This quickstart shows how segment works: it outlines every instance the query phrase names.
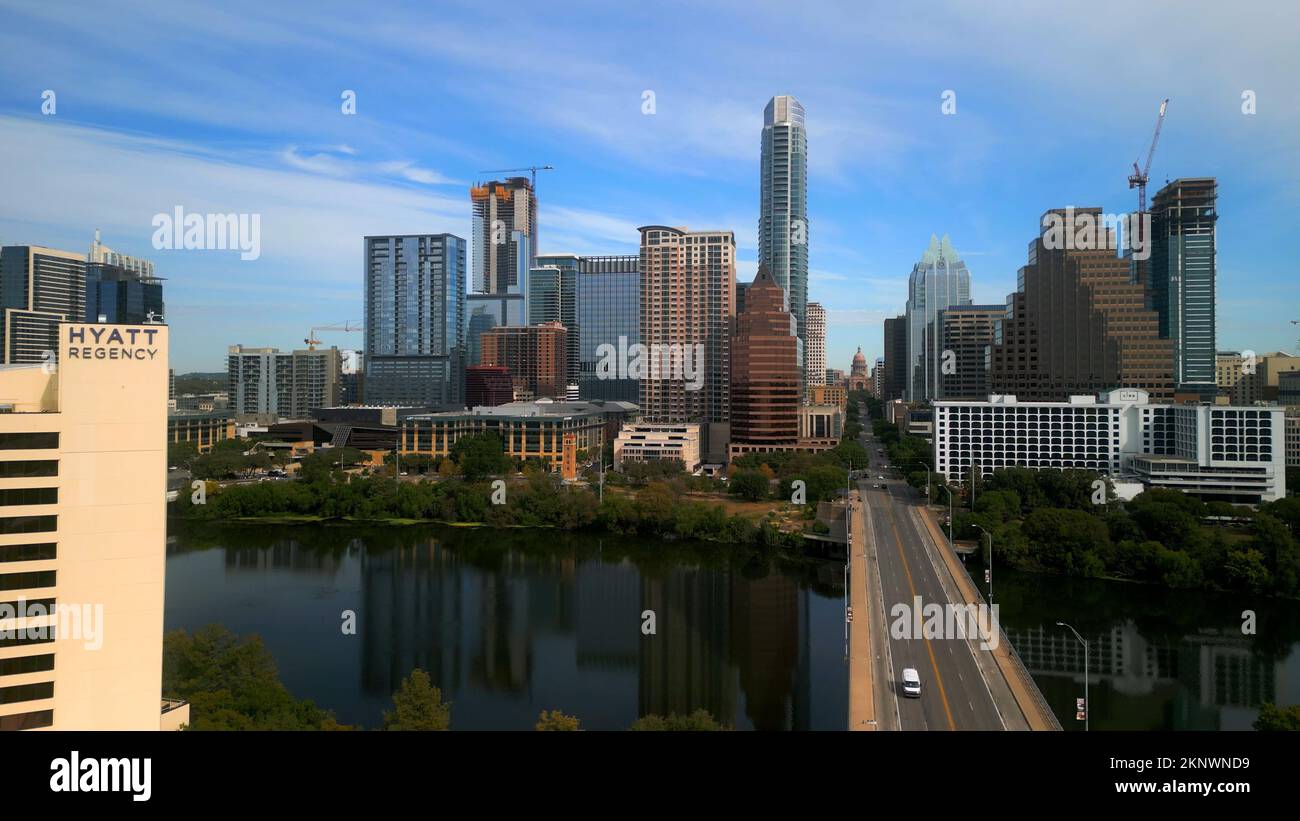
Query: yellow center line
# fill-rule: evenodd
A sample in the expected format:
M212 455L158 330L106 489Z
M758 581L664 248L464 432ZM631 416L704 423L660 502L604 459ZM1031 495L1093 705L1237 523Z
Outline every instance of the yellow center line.
M948 721L949 729L955 731L955 724L941 676L938 669L935 655L930 640L923 633L922 637L926 647L939 690L943 707ZM917 594L910 571L910 566L903 551L902 541L892 509L892 505L887 505L891 528L895 536L899 554L903 564L913 602L914 604Z

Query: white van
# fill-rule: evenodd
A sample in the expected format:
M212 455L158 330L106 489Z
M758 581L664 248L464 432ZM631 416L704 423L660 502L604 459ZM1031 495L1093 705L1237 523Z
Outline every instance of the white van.
M914 697L919 697L921 693L921 683L917 669L908 667L904 669L902 674L903 682L903 692L905 696Z

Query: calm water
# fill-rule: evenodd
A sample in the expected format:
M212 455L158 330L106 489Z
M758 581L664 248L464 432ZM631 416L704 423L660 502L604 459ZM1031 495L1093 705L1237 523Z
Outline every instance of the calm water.
M290 691L335 711L342 722L377 727L399 681L417 666L427 670L453 705L453 727L460 729L527 729L544 708L578 715L588 729L625 728L640 715L704 709L740 729L844 729L847 720L840 563L781 565L711 544L670 545L626 537L431 527L173 525L167 568L167 627L193 629L212 622L264 638ZM1091 641L1089 665L1093 729L1249 729L1261 703L1300 704L1300 602L1214 595L1119 583L997 571L994 588L1004 627L1067 731L1082 728L1074 719L1074 698L1084 695L1081 646L1055 621L1069 621ZM641 635L641 612L656 611L657 635ZM344 635L340 628L343 610L357 613L357 635ZM1242 635L1241 612L1256 611L1256 635Z
M559 709L578 716L589 729L625 728L643 713L689 712L700 707L739 729L844 729L847 721L847 671L844 659L841 563L784 566L707 544L673 545L623 537L436 527L178 525L173 521L167 564L166 627L192 630L215 621L240 634L259 633L276 659L284 683L298 697L311 698L346 723L376 728L400 681L415 667L424 668L452 705L454 729L531 729L541 710ZM356 611L357 634L343 635L341 612ZM657 634L642 635L642 613L655 611Z

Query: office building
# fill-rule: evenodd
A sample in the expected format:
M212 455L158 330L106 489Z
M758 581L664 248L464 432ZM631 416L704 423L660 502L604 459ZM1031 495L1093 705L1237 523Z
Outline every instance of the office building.
M793 96L774 96L765 107L761 146L759 244L758 262L766 266L786 295L786 307L796 319L797 350L802 374L807 336L808 243L809 231L807 204L807 142L804 107Z
M1239 361L1240 373L1230 395L1232 403L1238 405L1246 405L1262 402L1279 402L1280 381L1283 374L1300 370L1300 357L1281 351L1275 352L1256 355L1252 359Z
M229 411L239 417L258 416L270 422L280 418L306 419L312 408L329 407L339 404L341 400L342 353L335 347L324 349L314 348L284 352L269 347L253 348L235 345L229 347L227 360Z
M1284 427L1285 449L1285 465L1289 468L1300 468L1300 406L1293 406L1285 407Z
M800 449L819 450L829 450L839 444L843 435L844 415L844 407L834 404L806 404L800 406L798 417L798 445Z
M734 314L735 268L735 241L732 231L696 231L664 226L641 227L640 284L641 340L658 366L640 381L640 406L648 422L701 422L707 424L728 423L730 416L730 327ZM726 449L710 446L710 433L705 430L706 451L717 455ZM686 374L686 369L702 371Z
M687 472L695 473L701 467L701 425L689 423L637 423L623 424L614 443L614 469L621 472L627 464L650 461L671 460L679 461Z
M482 333L495 327L506 326L522 326L528 324L525 301L522 294L483 294L471 293L466 296L466 362L470 365L481 364L481 339Z
M935 398L939 389L940 362L936 357L928 356L925 341L928 333L938 338L939 312L953 306L970 305L970 275L965 263L959 258L946 234L941 239L932 234L929 246L915 265L909 277L909 296L906 307L907 337L906 347L907 355L905 398L912 402L922 402ZM928 353L938 353L932 344Z
M402 454L421 454L436 457L447 456L460 437L492 433L501 440L505 454L513 460L542 459L558 465L563 455L565 434L574 435L575 450L586 450L592 454L598 453L605 443L613 440L613 432L635 412L635 408L621 403L577 402L559 402L544 399L530 402L512 402L493 407L481 406L459 411L409 416L401 422L400 445Z
M62 322L77 322L85 319L85 293L86 261L84 255L38 246L7 246L0 249L0 364L40 363L53 361L59 349L58 325Z
M872 396L878 399L882 398L885 369L885 362L883 357L877 357L870 371L871 387Z
M528 273L529 278L527 307L528 317L527 324L559 323L566 328L566 374L575 379L579 371L579 354L580 340L578 330L577 285L580 258L575 255L538 255L536 264Z
M580 398L587 400L622 401L636 403L639 399L639 381L618 369L617 363L625 360L619 354L640 343L640 257L636 255L606 255L578 257L577 300L579 347L579 360L576 374Z
M1248 364L1241 352L1233 351L1221 351L1216 353L1215 364L1215 377L1217 393L1220 396L1231 396L1240 382Z
M16 364L0 369L0 396L7 407L0 417L0 497L5 502L0 526L0 730L173 730L190 721L188 703L162 698L167 469L165 428L168 373L168 328L162 325L113 325L73 322L55 326L59 368Z
M908 327L906 314L898 317L884 319L883 327L883 355L885 366L882 378L882 399L886 401L903 398L907 392L909 365L910 360L907 349Z
M1216 260L1217 184L1215 178L1180 178L1166 185L1154 195L1151 212L1152 238L1149 263L1148 304L1158 315L1160 337L1172 342L1174 388L1177 393L1208 400L1215 395L1216 315Z
M845 381L841 380L824 385L814 385L809 390L809 403L815 405L836 405L842 408L847 407L847 386Z
M735 317L735 329L731 338L731 433L730 455L732 459L743 453L791 449L797 445L801 394L795 319L785 308L785 293L764 263L760 263L755 277L748 290L746 309Z
M89 262L86 266L84 321L117 324L161 323L165 317L161 279L137 273L133 270L108 263Z
M537 228L537 202L533 186L528 177L512 177L502 181L491 181L471 187L473 250L472 284L475 292L497 294L513 293L527 296L527 273L536 263L538 235Z
M119 253L101 243L101 231L96 228L91 246L85 260L90 264L102 264L120 268L139 279L144 280L153 280L158 279L155 274L154 265L152 261Z
M508 369L516 392L525 392L534 398L565 398L567 383L567 330L562 324L555 322L536 325L497 327L483 333L481 337L481 364L501 366Z
M1006 305L966 305L947 308L940 311L934 327L938 327L940 336L937 357L939 362L938 397L946 399L979 399L989 395L989 359L997 321L1005 316ZM927 350L927 360L933 361L936 357L934 351Z
M807 337L805 345L805 364L803 369L806 386L825 384L826 360L826 311L820 303L808 302L806 306L807 312Z
M985 477L1000 468L1012 467L1092 470L1116 479L1132 478L1151 486L1172 488L1208 498L1245 503L1269 502L1285 496L1283 411L1282 407L1154 404L1143 389L1117 389L1094 396L1072 396L1063 402L1021 401L1013 395L993 395L982 401L941 401L934 403L934 453L936 474L964 482L975 468Z
M446 233L430 235L370 236L365 238L365 401L381 405L436 406L461 404L464 377L466 321L465 280L466 246L464 239Z
M1156 312L1145 308L1144 286L1131 280L1128 261L1117 256L1115 231L1105 226L1100 208L1055 209L1043 215L1039 236L1029 245L1028 262L1018 273L1018 289L1008 299L1006 317L998 321L992 350L990 379L992 393L1017 395L1023 400L1061 401L1072 395L1092 395L1117 387L1144 389L1155 402L1174 400L1171 341L1160 338Z
M235 438L236 426L230 412L223 410L170 410L167 416L167 443L192 443L197 453L202 454L210 452L216 443Z
M489 365L475 365L466 367L466 380L465 403L468 408L482 406L493 407L513 401L513 383L509 369L503 366Z
M1277 403L1284 406L1293 407L1300 407L1300 368L1278 373L1278 380Z

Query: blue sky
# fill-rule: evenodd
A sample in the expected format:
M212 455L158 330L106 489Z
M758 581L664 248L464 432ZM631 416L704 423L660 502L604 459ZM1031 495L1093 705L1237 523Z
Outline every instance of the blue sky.
M311 326L362 319L362 237L368 233L469 232L468 186L483 170L550 163L557 169L539 176L542 252L634 253L640 224L735 230L741 280L755 272L761 110L772 94L793 93L808 109L811 298L828 306L828 366L846 368L857 345L872 359L881 353L881 320L902 311L908 273L934 233L948 233L971 270L975 302L1004 302L1042 213L1050 207L1096 205L1115 213L1135 207L1126 179L1132 160L1145 155L1160 99L1172 99L1152 171L1150 194L1168 177L1213 175L1219 178L1219 348L1263 351L1297 348L1300 290L1295 255L1300 194L1300 54L1295 47L1300 13L1294 3L1096 2L1076 8L1042 2L827 3L480 3L61 3L0 1L0 242L84 250L97 227L114 250L152 258L163 276L177 371L222 369L228 344L299 346ZM153 250L151 219L180 205L188 212L261 213L261 257L242 262L237 252ZM356 116L342 115L340 94L356 91ZM361 335L335 334L326 343L354 348ZM956 92L956 115L941 113L943 91ZM40 113L45 89L56 92L56 114ZM1255 92L1256 114L1241 113L1244 90ZM641 113L646 90L655 92L655 113Z

